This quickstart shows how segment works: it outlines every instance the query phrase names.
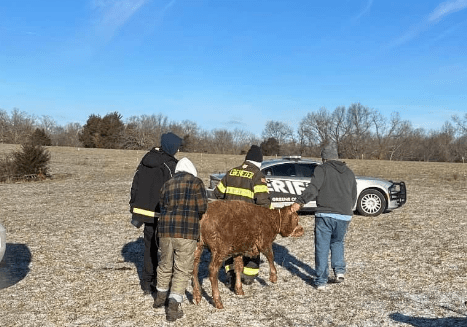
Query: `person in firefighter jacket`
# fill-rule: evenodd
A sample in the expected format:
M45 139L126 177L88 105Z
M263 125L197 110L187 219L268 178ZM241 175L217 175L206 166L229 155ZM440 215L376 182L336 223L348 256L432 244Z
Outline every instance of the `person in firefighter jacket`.
M271 199L264 174L260 171L261 163L263 159L261 148L256 145L252 145L248 152L242 165L229 170L218 184L213 193L217 199L232 200L240 200L269 208L271 208ZM253 257L243 256L244 266L242 276L242 280L244 284L248 285L252 284L259 271L260 255ZM235 283L235 276L234 271L233 258L230 258L225 261L225 270L228 278L227 282L232 288Z
M156 240L157 218L160 211L159 199L161 186L174 175L176 165L178 161L174 156L178 151L183 139L170 132L161 135L161 148L153 148L143 156L139 164L133 179L129 204L132 215L131 223L138 228L144 224L144 256L141 287L145 294L153 294L156 285L156 271L158 263L158 245Z

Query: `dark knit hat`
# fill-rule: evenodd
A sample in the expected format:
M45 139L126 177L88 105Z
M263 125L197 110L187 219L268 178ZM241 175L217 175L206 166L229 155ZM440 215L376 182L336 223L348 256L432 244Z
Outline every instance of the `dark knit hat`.
M338 154L336 146L332 144L328 144L322 148L321 154L321 158L327 160L339 159L338 158Z
M263 160L263 155L260 147L256 145L252 145L247 154L245 160L248 160L258 162L262 162Z

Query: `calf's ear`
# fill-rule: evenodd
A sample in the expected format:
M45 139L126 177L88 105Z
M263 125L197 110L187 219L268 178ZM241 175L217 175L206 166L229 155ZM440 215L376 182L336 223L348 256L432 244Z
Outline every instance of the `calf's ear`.
M297 203L293 203L293 204L289 206L292 213L293 212L297 212L301 207L301 205Z

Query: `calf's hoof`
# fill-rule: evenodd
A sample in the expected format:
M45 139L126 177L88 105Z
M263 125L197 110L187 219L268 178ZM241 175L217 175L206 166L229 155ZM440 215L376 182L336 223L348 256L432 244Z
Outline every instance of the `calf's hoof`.
M193 295L193 299L196 304L197 304L198 306L201 301L201 296L199 295Z
M240 290L235 290L235 294L238 295L239 295L243 296L244 294L244 293L243 289L238 289Z
M271 275L269 278L269 280L273 283L277 283L277 275Z
M221 301L222 300L214 300L214 304L217 309L224 309L223 305Z

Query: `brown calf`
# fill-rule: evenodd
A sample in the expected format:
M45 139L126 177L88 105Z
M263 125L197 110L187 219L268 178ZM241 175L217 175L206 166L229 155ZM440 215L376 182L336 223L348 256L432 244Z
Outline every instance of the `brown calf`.
M269 281L277 283L277 273L274 263L272 244L278 233L284 237L298 237L303 235L303 228L299 223L298 214L292 211L290 206L279 209L269 209L242 201L231 201L219 200L209 203L207 211L200 221L201 236L195 254L193 276L193 296L197 305L201 300L200 287L198 277L198 270L200 258L204 247L210 248L211 256L211 261L209 265L209 278L211 283L213 300L216 308L221 309L223 308L218 287L218 272L224 260L234 255L234 264L236 276L235 291L236 295L245 295L242 289L241 274L243 267L242 255L254 256L263 253L268 259L270 271Z

